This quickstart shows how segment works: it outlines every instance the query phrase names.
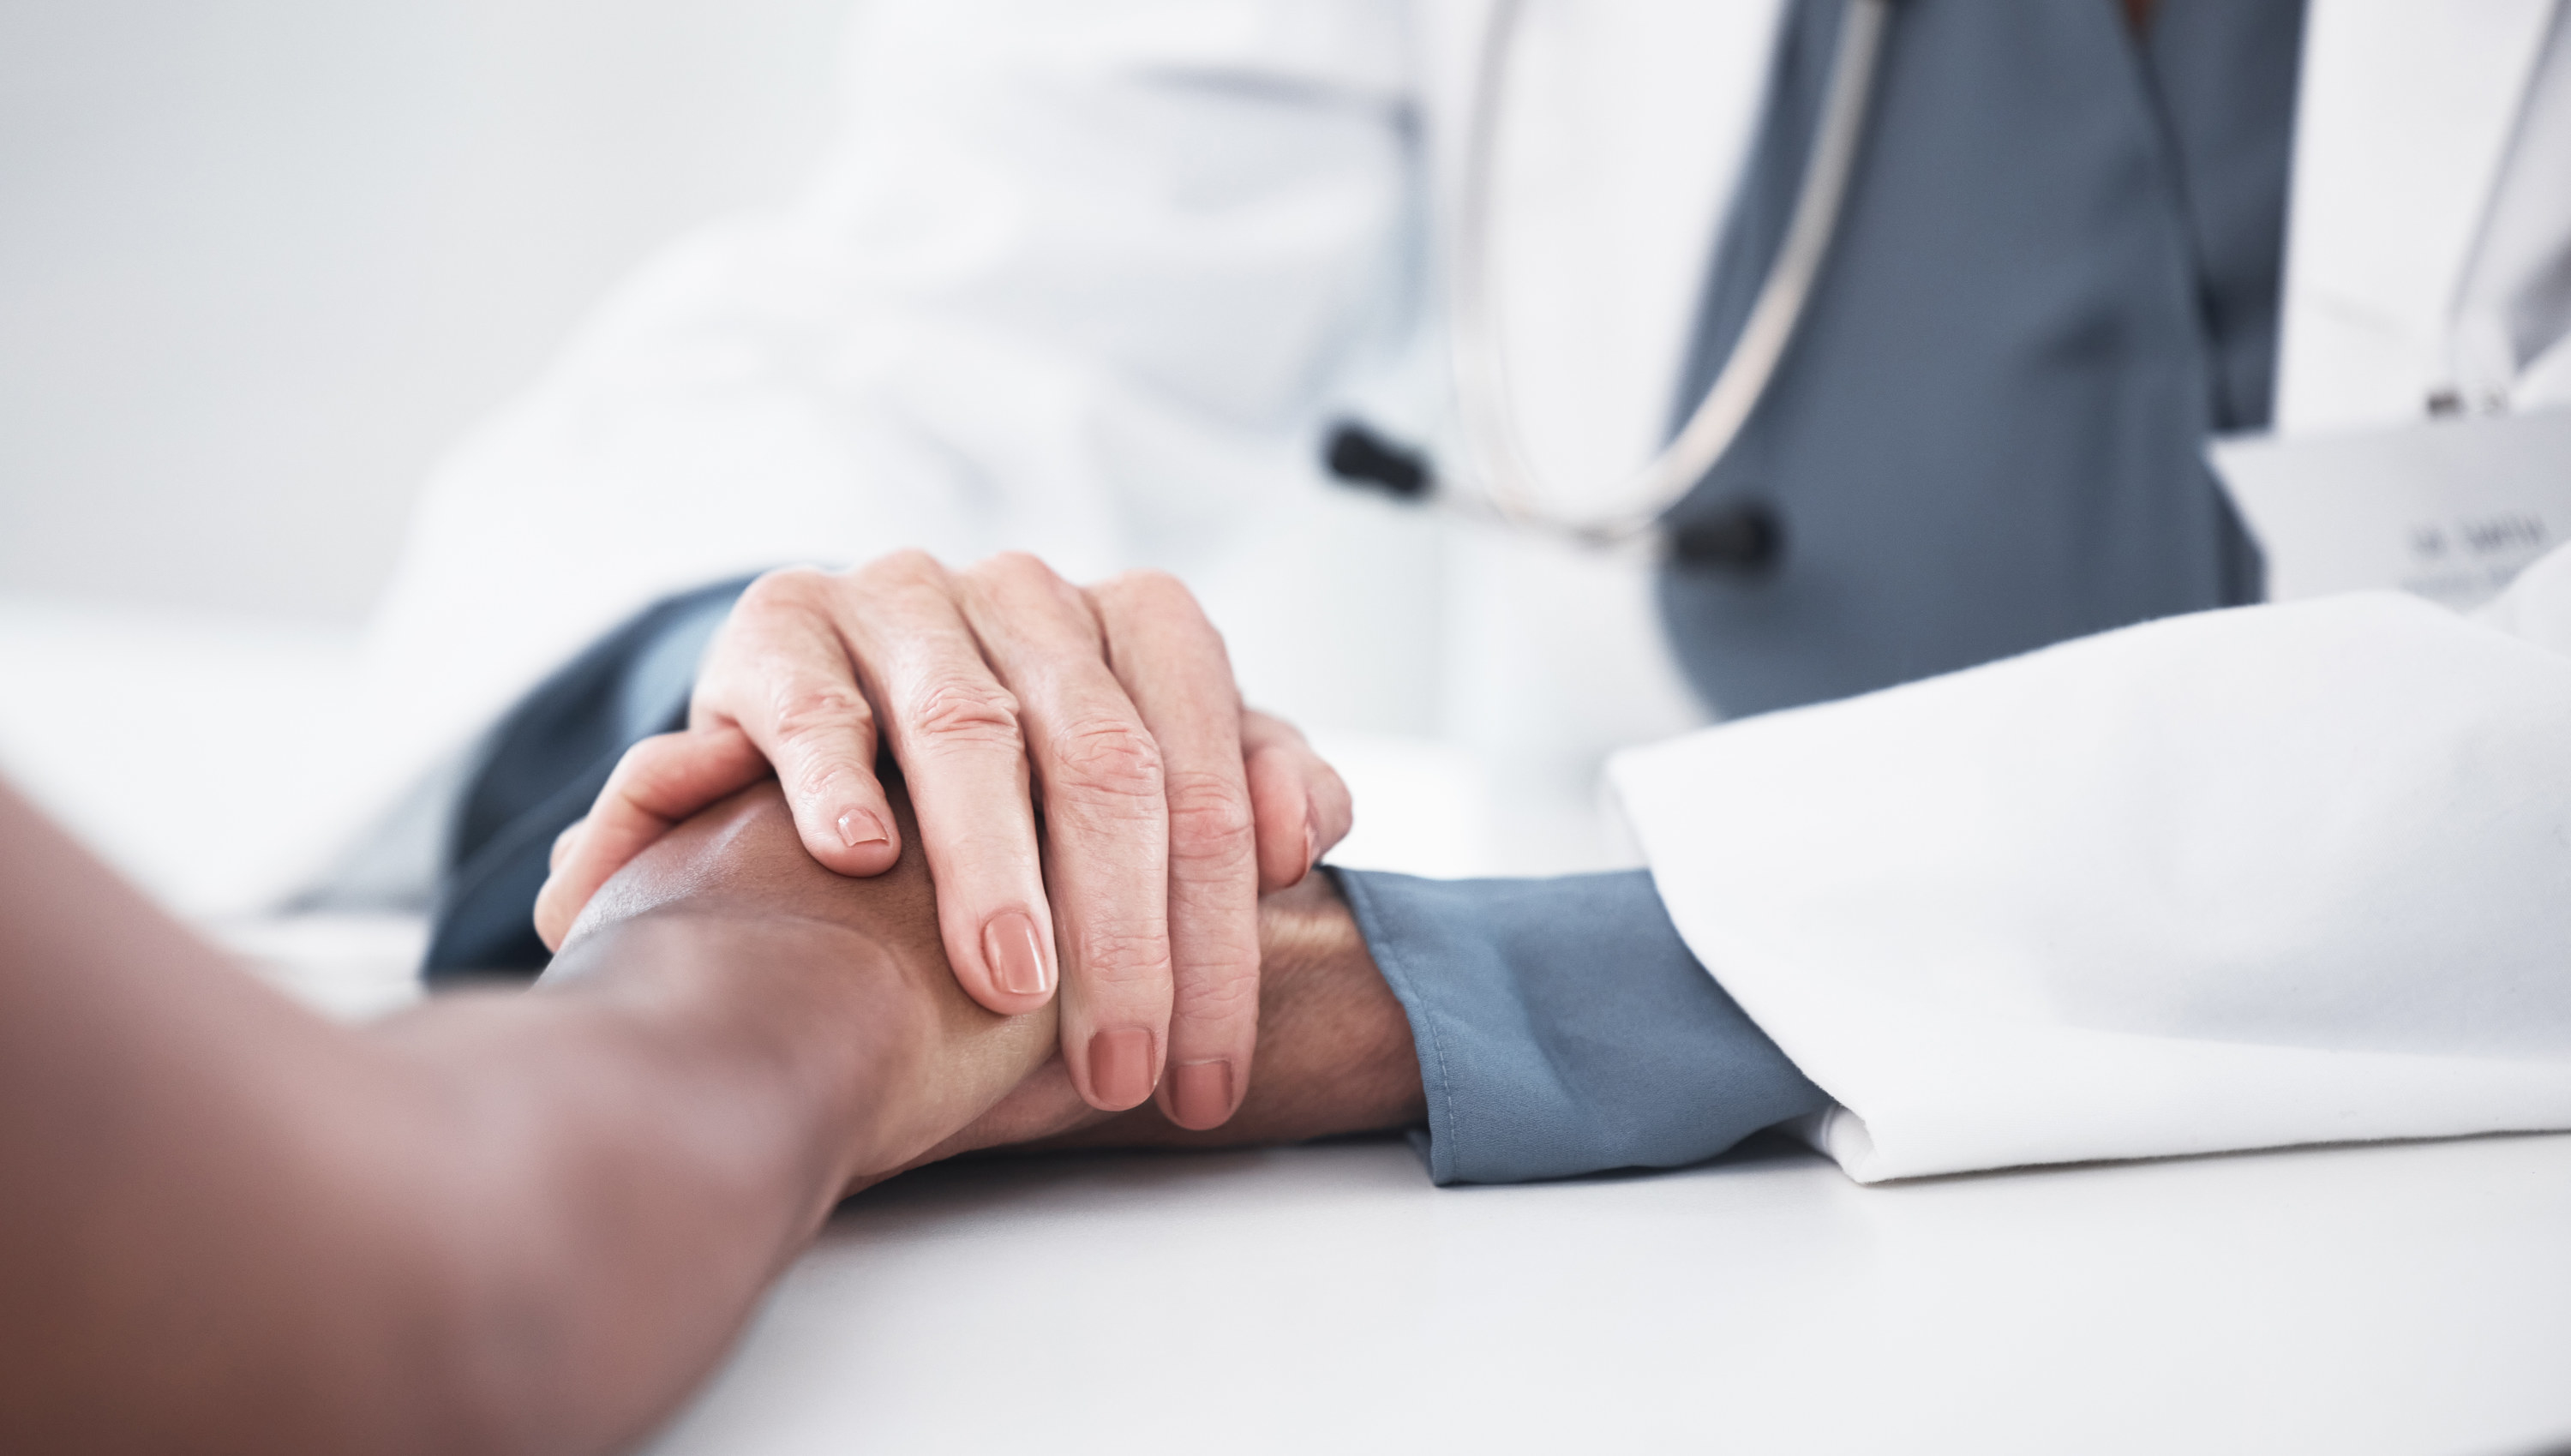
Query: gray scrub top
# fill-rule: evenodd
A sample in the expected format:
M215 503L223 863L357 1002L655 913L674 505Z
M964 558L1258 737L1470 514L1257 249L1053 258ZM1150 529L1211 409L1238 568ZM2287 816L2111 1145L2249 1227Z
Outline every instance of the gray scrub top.
M1805 313L1767 394L1730 454L1670 516L1678 541L1759 520L1771 547L1709 561L1676 554L1659 578L1660 608L1692 682L1717 710L1734 717L1871 690L2156 617L2244 602L2257 596L2257 560L2202 457L2210 435L2264 425L2270 413L2302 0L2163 0L2139 40L2115 0L1897 0L1845 209ZM1795 199L1843 3L1795 0L1780 38L1768 113L1712 272L1681 397L1683 417L1719 367L1769 266Z

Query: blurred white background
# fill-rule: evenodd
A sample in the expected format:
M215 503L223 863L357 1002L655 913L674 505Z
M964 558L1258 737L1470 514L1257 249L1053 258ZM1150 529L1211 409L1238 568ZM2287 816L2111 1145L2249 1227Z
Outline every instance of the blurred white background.
M826 139L842 0L453 0L440 4L356 5L304 0L7 0L0 12L0 598L51 597L249 613L353 629L389 570L409 502L431 460L472 421L520 387L583 311L650 249L696 222L790 195Z
M393 563L409 508L431 464L471 423L522 387L584 312L654 247L699 222L790 196L827 140L844 0L451 0L442 4L347 5L315 0L6 0L0 17L0 769L127 872L325 1006L369 1012L408 996L420 932L409 916L261 919L257 890L332 805L315 787L340 768L359 630Z

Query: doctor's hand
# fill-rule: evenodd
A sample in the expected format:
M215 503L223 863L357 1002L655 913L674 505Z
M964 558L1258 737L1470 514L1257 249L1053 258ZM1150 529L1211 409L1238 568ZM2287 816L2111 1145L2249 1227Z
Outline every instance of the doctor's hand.
M1155 1097L1172 1123L1199 1130L1224 1124L1245 1096L1258 1029L1258 895L1297 883L1352 822L1345 785L1287 724L1242 707L1221 639L1185 587L1163 573L1132 573L1081 589L1026 554L1005 554L958 573L919 552L901 552L838 575L802 567L770 573L747 590L701 667L687 730L644 740L626 753L586 818L563 835L535 911L538 931L554 947L602 883L677 823L774 769L808 853L842 875L878 875L900 859L899 830L875 771L879 739L905 778L936 896L940 935L959 984L987 1010L1010 1016L1042 1007L1060 988L1063 1065L1082 1100L1103 1112L1131 1109Z

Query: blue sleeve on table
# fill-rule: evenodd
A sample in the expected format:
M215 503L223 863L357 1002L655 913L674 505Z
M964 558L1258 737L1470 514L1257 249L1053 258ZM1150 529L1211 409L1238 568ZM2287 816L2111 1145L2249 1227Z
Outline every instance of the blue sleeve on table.
M1428 1114L1426 1157L1435 1183L1510 1183L1622 1169L1681 1167L1722 1154L1751 1133L1824 1107L1827 1099L1738 1007L1680 940L1645 870L1545 879L1443 881L1379 872L1334 870L1375 961L1407 1013L1420 1063Z

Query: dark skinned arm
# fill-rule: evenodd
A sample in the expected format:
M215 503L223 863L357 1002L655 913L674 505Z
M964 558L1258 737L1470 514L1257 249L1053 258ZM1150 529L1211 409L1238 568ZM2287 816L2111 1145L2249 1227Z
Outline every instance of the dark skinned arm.
M810 861L772 784L693 818L620 877L534 992L452 996L363 1030L323 1022L242 972L121 883L6 790L0 788L0 1449L584 1452L625 1446L662 1420L723 1354L765 1288L845 1193L934 1155L1078 1127L1092 1140L1153 1144L1292 1138L1395 1124L1417 1116L1418 1084L1401 1018L1334 897L1310 888L1263 915L1277 970L1262 1003L1271 1031L1244 1115L1210 1140L1141 1113L1096 1126L1059 1069L1050 1012L1003 1020L962 997L939 952L933 900L916 862L874 880L845 880Z
M769 798L737 798L682 829L657 863L693 877L694 892L598 930L532 993L452 996L361 1031L321 1021L240 971L109 874L12 794L0 794L0 1450L592 1451L624 1446L653 1426L719 1358L768 1284L846 1191L907 1162L994 1103L1052 1052L1051 1015L1001 1019L966 1001L943 965L918 872L846 881L811 863Z

